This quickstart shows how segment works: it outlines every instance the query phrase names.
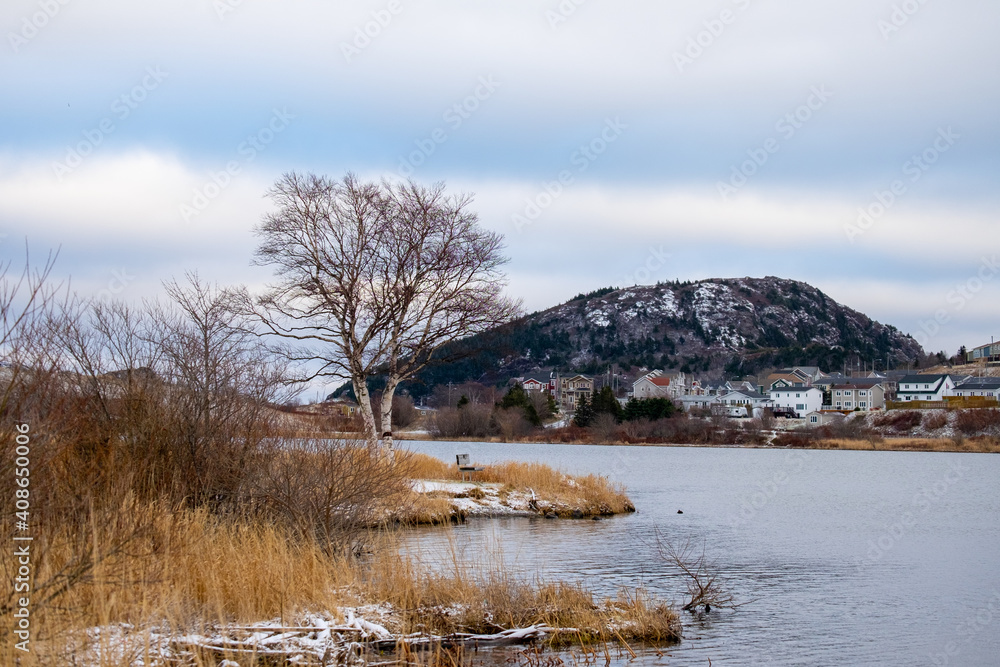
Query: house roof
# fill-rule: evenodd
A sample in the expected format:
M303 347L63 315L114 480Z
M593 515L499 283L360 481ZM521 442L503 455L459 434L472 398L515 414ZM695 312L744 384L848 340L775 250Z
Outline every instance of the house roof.
M842 418L846 416L843 411L833 410L820 410L807 413L806 417L813 415L827 416L835 418L840 417Z
M776 372L767 376L765 380L767 384L772 385L776 382L780 381L784 381L790 384L801 384L804 379L801 375L789 372Z
M782 391L789 392L791 391L802 392L816 391L822 393L822 390L816 387L806 386L791 386L787 387L782 387L771 389L770 392L778 392Z
M939 382L943 379L950 376L941 374L935 374L933 375L907 375L899 380L899 384L935 384Z
M663 377L657 377L653 378L648 378L651 383L657 386L669 386L671 382L669 378Z
M723 386L729 386L734 388L738 387L753 388L754 384L746 380L736 381L738 380L726 381Z
M831 385L831 389L838 390L842 390L846 389L850 390L863 389L870 389L881 384L877 383L872 384L866 383L850 382L852 383L836 384Z
M728 397L734 394L739 394L748 398L759 400L769 400L769 397L760 393L756 391L752 391L744 389L734 390L724 395L724 397Z
M1000 389L1000 378L982 377L984 378L969 378L956 385L956 389L963 389L967 390L972 389L982 389L986 390L993 389L993 390Z
M839 385L854 385L863 388L870 388L877 385L882 385L888 381L884 378L849 378L841 375L837 377L827 377L815 382L815 386L829 386L831 387Z

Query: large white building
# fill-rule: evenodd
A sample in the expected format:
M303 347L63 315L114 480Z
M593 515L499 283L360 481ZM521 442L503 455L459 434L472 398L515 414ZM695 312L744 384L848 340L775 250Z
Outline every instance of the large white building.
M977 377L973 378L969 378L957 384L954 390L954 395L965 397L976 397L995 398L1000 396L1000 377Z
M667 371L655 370L633 382L633 398L640 399L662 397L674 399L686 394L686 374L679 371Z
M899 380L897 393L898 401L943 401L945 397L954 395L955 383L953 378L949 375L908 375Z
M793 410L801 417L809 413L821 410L823 403L823 393L819 388L802 386L786 386L774 389L769 392L770 397L776 407L783 407Z

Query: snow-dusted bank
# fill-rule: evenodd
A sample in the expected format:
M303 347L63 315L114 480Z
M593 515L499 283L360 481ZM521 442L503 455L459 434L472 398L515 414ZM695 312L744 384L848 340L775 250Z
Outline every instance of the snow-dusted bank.
M298 448L278 459L278 472L288 467L290 479L310 481L319 493L345 475L367 473L389 492L368 497L356 524L322 523L312 516L305 524L249 512L238 516L153 503L130 505L115 516L130 516L142 527L128 547L103 557L98 575L81 581L64 595L65 604L40 610L38 623L47 630L37 643L42 664L90 664L112 667L164 665L360 665L396 660L378 655L381 651L440 650L458 646L486 647L522 643L674 642L680 639L681 629L676 609L634 587L617 598L598 598L578 583L523 581L492 560L474 571L441 572L400 549L392 525L450 522L478 516L588 517L635 511L624 490L600 476L569 476L542 464L513 462L484 465L473 482L460 481L457 467L423 454L399 451L388 469L383 458L367 459L368 449ZM295 509L336 506L326 493L306 497ZM72 540L63 537L52 563L58 565L71 555Z
M413 486L415 492L432 497L448 499L453 515L460 518L513 516L530 517L544 516L549 518L566 517L580 518L606 516L616 514L609 506L595 514L582 498L576 503L547 499L538 495L531 489L523 490L511 489L503 484L466 482L416 480ZM574 482L570 477L566 482L572 486ZM630 505L625 511L635 511Z
M76 657L86 664L129 664L144 665L201 664L206 660L223 667L263 664L363 666L372 663L372 656L386 651L432 649L462 645L477 648L502 647L581 635L579 628L554 628L544 623L486 634L456 633L441 635L424 633L394 634L380 623L366 620L362 615L381 619L392 614L392 610L380 605L360 608L345 608L335 615L304 614L293 623L283 622L279 619L248 625L221 625L198 632L179 634L169 629L153 629L141 631L126 623L90 628L78 638Z
M401 523L436 523L462 521L470 517L513 516L560 518L593 518L633 512L636 508L621 487L600 476L570 476L539 463L506 462L489 465L477 473L475 481L459 481L457 468L427 455L409 453L414 470L412 485L413 498L394 510L394 519Z

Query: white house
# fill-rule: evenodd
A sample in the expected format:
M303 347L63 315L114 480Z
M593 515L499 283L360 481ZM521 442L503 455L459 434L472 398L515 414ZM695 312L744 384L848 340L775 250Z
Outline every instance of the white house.
M955 383L951 375L908 375L899 380L897 393L898 401L912 401L916 400L927 401L943 401L945 396L954 396Z
M779 387L770 391L769 395L775 406L788 408L793 410L800 416L819 410L823 407L823 392L815 387L796 386L798 387Z
M732 391L724 395L717 397L718 403L728 406L745 406L749 408L761 408L770 407L773 405L770 398L755 391L745 390L740 391Z
M667 371L655 370L639 378L633 385L632 397L639 399L659 397L676 398L686 394L686 374L680 371Z
M633 397L637 399L645 399L657 397L671 397L670 385L671 383L669 378L645 376L633 383Z
M677 399L685 412L693 408L710 409L712 404L717 402L718 398L717 396L690 394L691 395L682 396Z
M968 378L955 386L954 393L955 396L969 397L980 397L995 398L1000 396L1000 378L994 377Z

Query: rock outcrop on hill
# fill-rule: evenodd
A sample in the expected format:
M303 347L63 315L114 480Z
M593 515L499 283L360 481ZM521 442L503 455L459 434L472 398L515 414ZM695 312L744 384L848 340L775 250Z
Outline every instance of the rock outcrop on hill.
M707 280L605 289L579 296L563 304L527 316L501 330L464 340L458 347L478 351L464 359L431 369L423 377L423 386L470 380L493 382L514 375L525 375L544 369L589 373L603 373L610 366L679 369L710 377L748 374L770 366L815 365L831 371L854 365L901 366L925 356L916 339L837 302L806 283L774 277Z

